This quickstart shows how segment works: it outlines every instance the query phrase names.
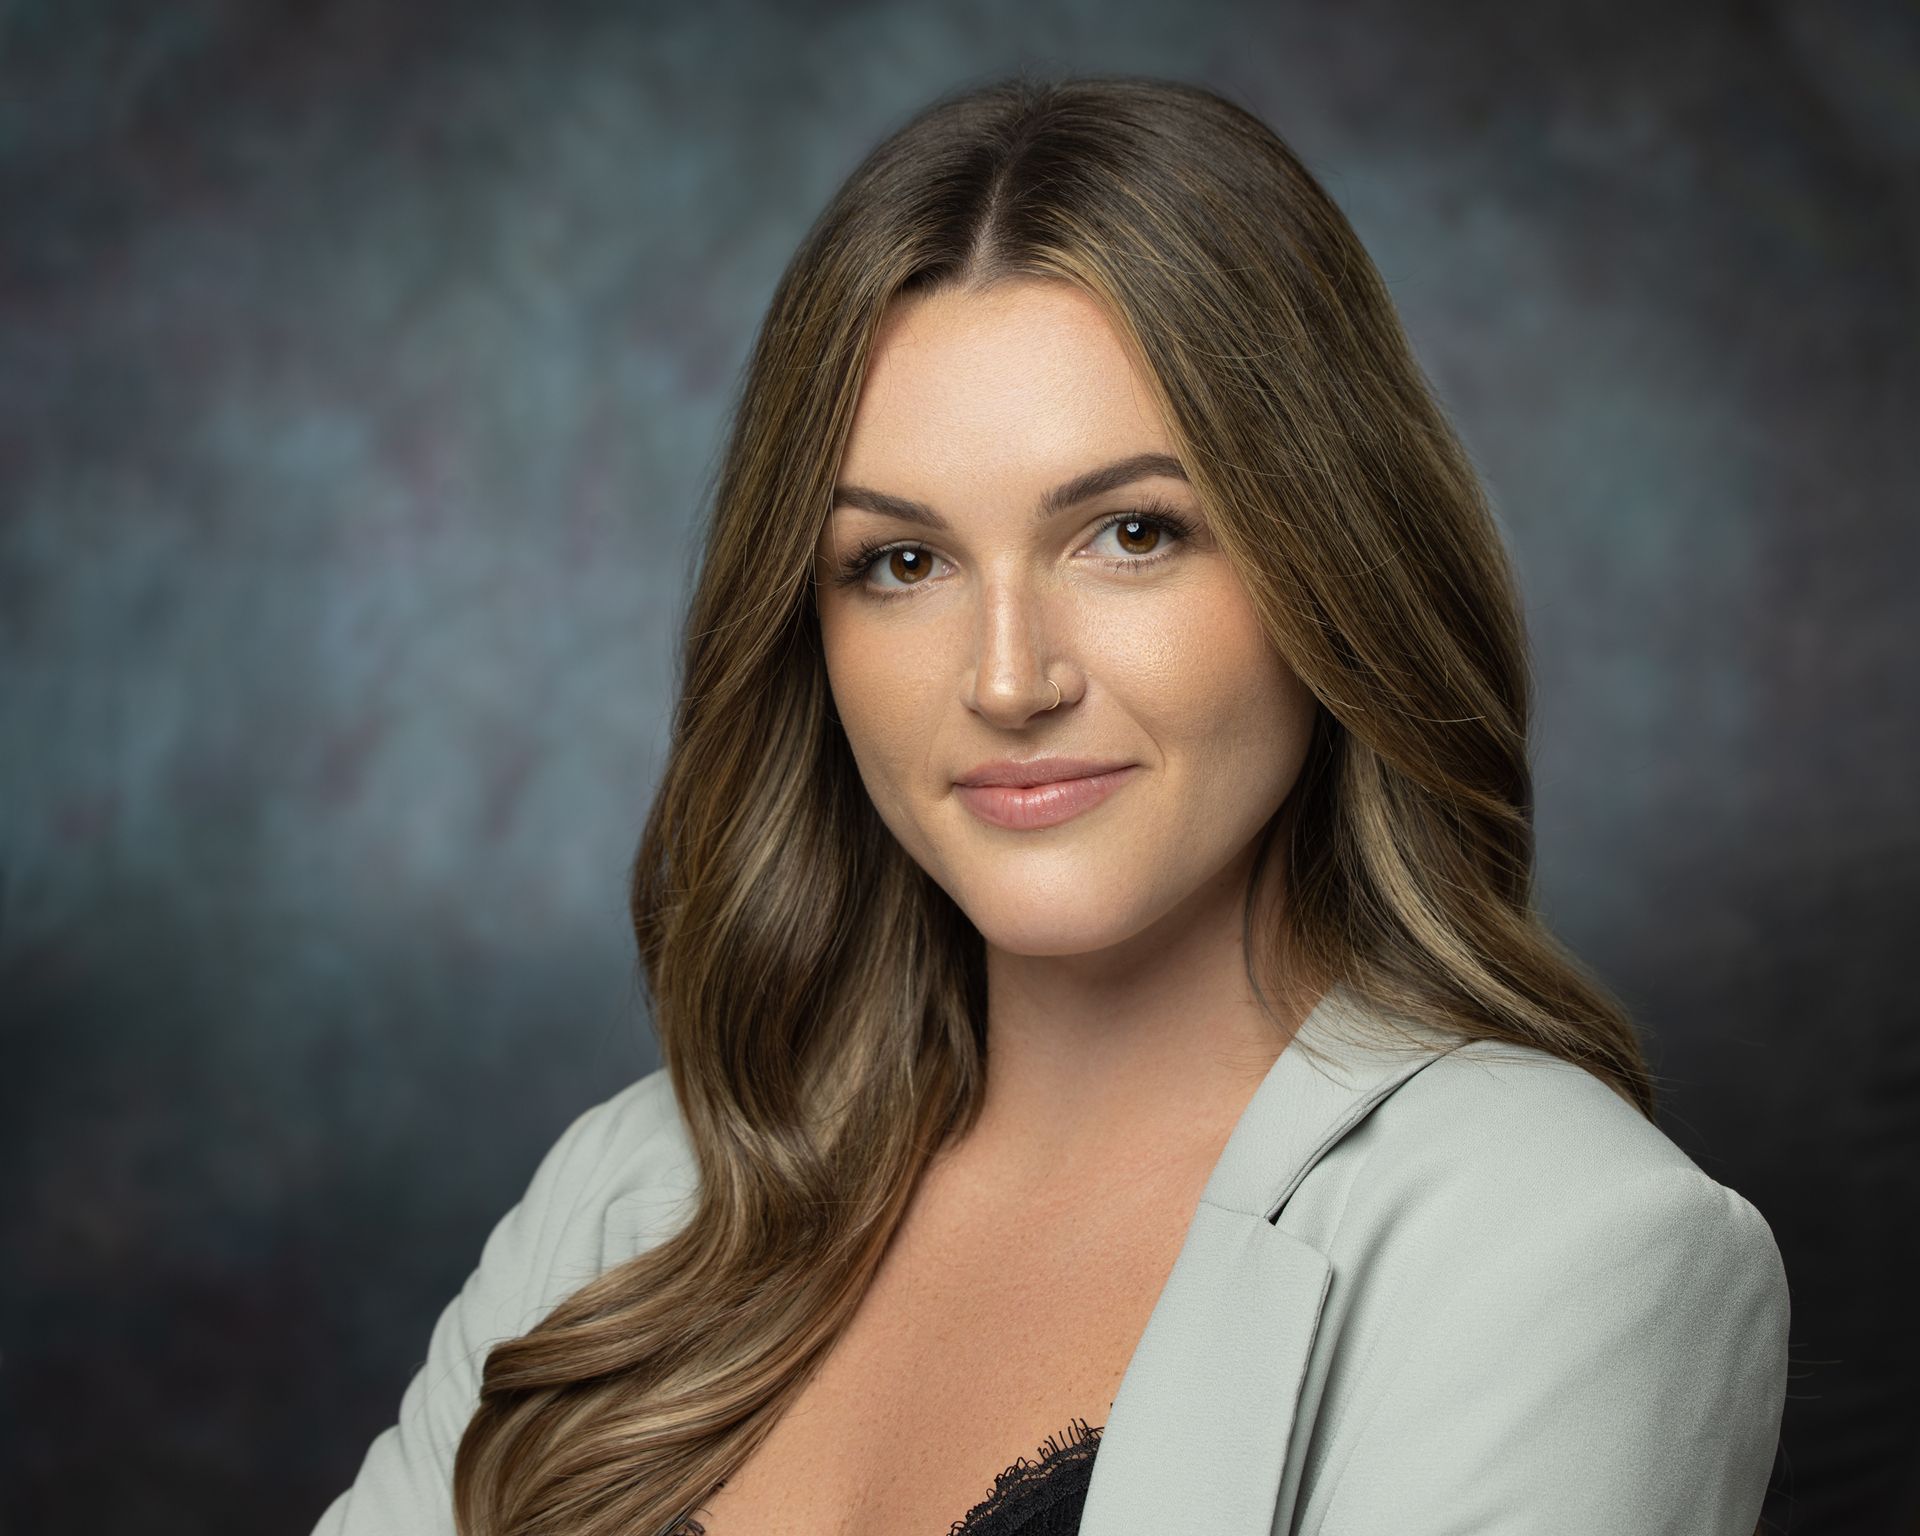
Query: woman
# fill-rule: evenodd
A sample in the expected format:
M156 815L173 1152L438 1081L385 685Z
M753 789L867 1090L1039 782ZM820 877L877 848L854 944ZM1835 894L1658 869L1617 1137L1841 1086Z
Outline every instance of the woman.
M633 915L665 1065L573 1123L435 1328L426 1365L320 1532L542 1536L650 1533L1310 1533L1752 1531L1767 1484L1784 1396L1788 1292L1767 1223L1655 1128L1653 1084L1630 1021L1533 914L1528 672L1514 584L1480 485L1412 356L1377 272L1325 191L1261 122L1201 88L1138 78L1017 79L938 101L864 161L810 232L775 293L740 396L689 619L671 753L634 870Z

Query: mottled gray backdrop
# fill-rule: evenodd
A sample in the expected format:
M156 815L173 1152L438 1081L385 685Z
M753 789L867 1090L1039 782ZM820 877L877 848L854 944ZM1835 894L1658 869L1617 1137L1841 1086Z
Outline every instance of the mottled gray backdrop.
M1873 4L1229 3L648 5L256 0L0 4L0 1467L7 1532L304 1533L391 1416L432 1324L542 1152L572 1115L653 1066L622 885L662 755L691 541L750 334L805 223L869 146L937 91L1018 66L1178 75L1229 91L1279 128L1357 223L1489 485L1524 578L1542 696L1537 736L1543 902L1555 926L1645 1020L1675 1139L1769 1216L1791 1271L1795 1373L1769 1516L1797 1533L1913 1531L1920 1516L1915 1275L1920 1055L1912 977L1920 861L1913 647L1920 23L1912 6Z

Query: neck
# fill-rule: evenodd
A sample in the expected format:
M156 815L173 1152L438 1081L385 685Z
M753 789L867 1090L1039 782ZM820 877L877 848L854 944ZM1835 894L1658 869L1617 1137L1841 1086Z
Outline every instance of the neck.
M1017 1182L1098 1172L1103 1176L1199 1160L1209 1166L1251 1097L1316 999L1296 984L1263 1005L1253 997L1241 939L1246 868L1224 871L1214 886L1138 935L1095 955L1029 956L988 949L987 1088L980 1117L966 1139L981 1165Z

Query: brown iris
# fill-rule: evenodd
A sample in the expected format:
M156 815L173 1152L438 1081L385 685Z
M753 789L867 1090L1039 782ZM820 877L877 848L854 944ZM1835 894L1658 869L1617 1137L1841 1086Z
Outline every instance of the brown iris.
M1158 525L1150 519L1133 516L1113 525L1123 548L1132 554L1149 554L1159 541L1161 531ZM1130 535L1129 530L1139 530L1139 536L1144 539L1144 548L1132 548L1128 542Z
M926 552L910 547L902 547L888 552L886 556L890 573L909 584L915 584L931 567L931 560Z

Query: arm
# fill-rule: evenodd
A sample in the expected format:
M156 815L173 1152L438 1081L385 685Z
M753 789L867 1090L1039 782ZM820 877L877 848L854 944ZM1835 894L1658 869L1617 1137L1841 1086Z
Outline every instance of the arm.
M1740 1195L1689 1166L1640 1175L1594 1199L1570 1198L1558 1208L1516 1210L1498 1242L1437 1264L1434 1293L1410 1301L1421 1321L1405 1351L1334 1433L1343 1443L1328 1459L1318 1518L1306 1527L1323 1536L1526 1536L1752 1536L1771 1470L1786 1388L1789 1297L1779 1253L1763 1216Z
M631 1089L579 1115L542 1159L523 1198L500 1219L484 1244L478 1265L431 1331L426 1359L404 1391L397 1422L373 1440L354 1483L326 1509L313 1536L454 1536L450 1493L455 1449L477 1404L481 1371L490 1346L531 1329L563 1297L591 1278L597 1267L600 1230L571 1218L596 1211L617 1110L631 1097Z

